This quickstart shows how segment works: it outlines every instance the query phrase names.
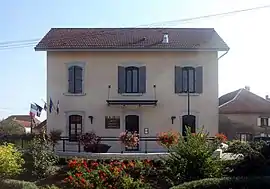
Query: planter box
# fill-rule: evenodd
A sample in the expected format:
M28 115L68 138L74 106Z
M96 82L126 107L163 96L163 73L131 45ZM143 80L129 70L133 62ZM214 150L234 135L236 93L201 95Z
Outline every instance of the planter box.
M108 150L112 147L106 144L91 144L89 145L84 146L84 150L85 152L100 153L104 153L108 152Z

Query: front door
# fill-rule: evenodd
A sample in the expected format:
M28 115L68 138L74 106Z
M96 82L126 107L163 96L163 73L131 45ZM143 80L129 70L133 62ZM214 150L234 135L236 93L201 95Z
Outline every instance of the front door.
M196 117L193 115L186 115L182 116L182 135L185 136L186 136L187 132L186 134L187 131L186 128L189 128L191 131L191 133L195 133L196 131Z
M139 116L135 115L127 115L125 118L125 130L129 132L137 132L139 135ZM139 145L135 146L137 147L127 148L126 147L126 151L138 151L139 149Z

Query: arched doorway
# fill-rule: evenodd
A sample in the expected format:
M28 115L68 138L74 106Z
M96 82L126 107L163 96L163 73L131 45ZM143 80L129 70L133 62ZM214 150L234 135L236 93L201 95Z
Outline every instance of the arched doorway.
M125 130L131 132L137 132L139 135L139 116L137 115L126 115L125 118ZM130 148L126 148L126 151L138 151L139 149L139 145L136 147Z
M185 115L183 116L182 117L182 135L185 136L186 136L186 127L189 128L190 128L191 132L194 133L196 132L196 117L193 115Z

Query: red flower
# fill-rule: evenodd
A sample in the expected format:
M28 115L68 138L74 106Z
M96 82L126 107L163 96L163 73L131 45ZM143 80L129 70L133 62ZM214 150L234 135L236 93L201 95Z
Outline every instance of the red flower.
M69 180L73 180L73 177L71 175L67 178L69 178Z
M88 166L86 160L83 160L83 164L85 168Z
M228 141L227 140L227 138L224 134L220 133L218 134L216 134L215 137L222 142Z
M93 162L92 161L91 166L96 167L99 165L97 162Z
M70 168L74 168L75 167L77 163L76 160L70 160L68 166Z
M86 182L87 181L83 178L82 177L80 181L85 184Z

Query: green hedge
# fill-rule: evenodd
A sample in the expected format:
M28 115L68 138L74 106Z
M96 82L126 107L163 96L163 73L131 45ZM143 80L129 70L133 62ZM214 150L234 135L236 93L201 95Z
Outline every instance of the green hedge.
M7 179L3 180L0 180L0 189L38 189L38 187L33 183L24 181L16 180Z
M228 177L226 178L211 178L188 182L182 184L171 188L172 189L229 189L227 188L234 189L239 189L244 187L246 189L269 189L270 187L270 177Z

